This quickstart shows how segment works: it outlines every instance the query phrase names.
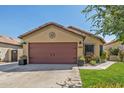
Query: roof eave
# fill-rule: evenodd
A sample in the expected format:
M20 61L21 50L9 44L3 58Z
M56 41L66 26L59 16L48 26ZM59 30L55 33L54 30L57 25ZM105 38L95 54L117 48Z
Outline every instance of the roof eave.
M100 36L95 36L95 35L84 30L79 29L76 27L72 26L68 26L68 28L72 28L73 29L81 32L81 33L85 32L83 33L94 36L96 38L97 38L105 44L106 43L103 38L99 37Z
M19 44L15 44L4 42L0 42L1 43L11 45L18 46L22 46Z
M34 29L23 34L17 37L21 39L26 36L33 33L34 32L43 28L50 25L53 25L68 31L76 34L79 35L85 39L85 36L81 34L74 32L71 30L70 30L59 24L51 22L47 23Z

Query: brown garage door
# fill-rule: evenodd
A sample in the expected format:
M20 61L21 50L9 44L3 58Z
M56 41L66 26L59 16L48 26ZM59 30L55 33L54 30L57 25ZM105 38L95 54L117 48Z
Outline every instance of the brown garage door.
M29 63L32 64L71 64L76 63L77 57L77 43L30 43L29 46Z

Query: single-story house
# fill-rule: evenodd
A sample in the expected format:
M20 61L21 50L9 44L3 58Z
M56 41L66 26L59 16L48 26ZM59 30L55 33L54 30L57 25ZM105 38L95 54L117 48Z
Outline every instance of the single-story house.
M120 41L116 40L113 40L105 44L104 45L104 49L108 51L110 48L117 48L121 46L122 45L124 44Z
M11 37L0 35L0 61L5 62L14 62L18 60L21 55L22 53L23 55L22 51L23 53L21 45L19 44L19 40L11 38Z
M110 42L105 44L104 46L104 50L105 50L108 56L108 60L119 60L119 55L117 54L120 54L116 52L118 51L115 51L116 53L111 54L110 51L110 49L118 49L123 48L124 51L124 45L121 41L117 40L113 40L111 41Z
M24 56L26 54L28 63L33 64L55 64L53 63L60 64L71 64L76 63L78 59L80 56L84 56L89 53L93 53L94 56L98 56L98 58L103 50L103 45L105 42L102 38L86 31L80 29L72 26L66 27L63 26L59 24L51 22L50 22L41 26L19 36L19 37L27 43L23 45Z

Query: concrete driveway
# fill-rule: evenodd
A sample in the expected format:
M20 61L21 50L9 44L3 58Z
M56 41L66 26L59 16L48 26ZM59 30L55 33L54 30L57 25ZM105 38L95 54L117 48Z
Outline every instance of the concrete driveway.
M24 66L20 66L16 63L11 63L9 64L1 64L0 67L0 87L11 88L27 88L25 87L30 88L58 88L63 87L60 84L60 82L63 82L68 79L66 78L71 78L75 79L80 82L80 78L79 73L77 69L77 66L73 64L50 64L52 65L48 64L29 64ZM76 67L76 71L75 69Z

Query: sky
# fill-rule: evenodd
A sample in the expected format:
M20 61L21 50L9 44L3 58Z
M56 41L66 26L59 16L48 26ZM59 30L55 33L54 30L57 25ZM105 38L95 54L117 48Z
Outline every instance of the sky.
M71 25L83 29L87 31L90 31L91 23L86 21L85 15L81 14L81 10L82 10L87 6L59 6L61 5L55 6L48 6L44 5L36 6L11 6L2 6L1 4L0 9L0 35L4 35L9 36L15 38L16 38L20 35L31 30L48 22L55 22L60 24L66 27ZM104 38L106 42L109 42L114 39L114 36L107 36ZM91 33L93 33L92 31Z

